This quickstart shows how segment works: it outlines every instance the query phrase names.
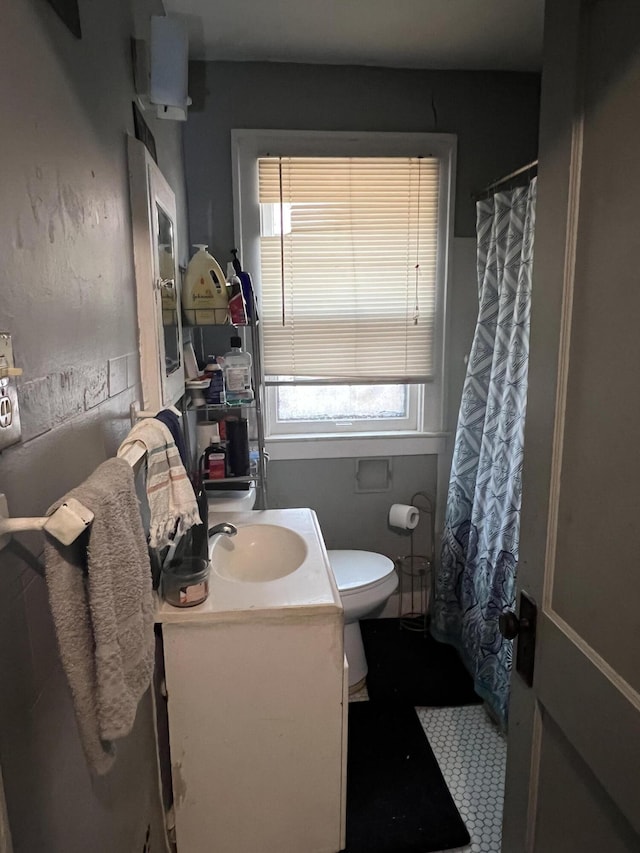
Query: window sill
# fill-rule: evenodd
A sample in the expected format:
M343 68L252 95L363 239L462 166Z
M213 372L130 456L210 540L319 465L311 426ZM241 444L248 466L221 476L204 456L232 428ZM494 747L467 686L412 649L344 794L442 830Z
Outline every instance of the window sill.
M304 459L382 457L412 455L435 455L444 453L450 433L390 433L335 435L326 434L273 436L266 439L266 447L270 460L295 460Z

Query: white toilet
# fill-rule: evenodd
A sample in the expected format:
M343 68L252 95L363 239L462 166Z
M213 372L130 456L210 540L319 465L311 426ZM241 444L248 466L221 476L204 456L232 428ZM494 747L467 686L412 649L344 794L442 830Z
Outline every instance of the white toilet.
M248 511L254 508L256 500L256 489L252 485L249 489L241 491L240 490L226 491L215 491L211 490L207 492L208 504L209 513L240 512Z
M399 584L393 561L383 555L371 552L356 550L329 550L328 555L344 609L344 646L349 668L349 691L354 692L362 686L368 670L359 623L359 619L372 615L383 606Z
M368 670L359 623L359 619L372 615L383 606L399 584L393 561L381 554L358 550L329 550L328 555L344 610L344 648L349 668L349 691L354 692L362 686ZM243 492L208 492L209 513L217 513L253 510L256 498L256 491L253 487Z

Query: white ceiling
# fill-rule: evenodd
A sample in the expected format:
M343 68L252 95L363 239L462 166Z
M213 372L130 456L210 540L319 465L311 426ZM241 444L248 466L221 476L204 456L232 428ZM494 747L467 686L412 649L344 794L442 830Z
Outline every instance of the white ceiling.
M366 65L413 68L517 70L539 70L541 59L544 0L164 0L167 13L181 13L189 23L191 57L197 59L249 61L267 61Z

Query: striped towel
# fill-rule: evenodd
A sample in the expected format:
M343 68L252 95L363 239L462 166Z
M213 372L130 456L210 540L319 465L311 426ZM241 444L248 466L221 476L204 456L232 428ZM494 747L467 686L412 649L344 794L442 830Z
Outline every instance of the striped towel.
M162 548L169 544L172 539L177 539L193 526L201 523L196 498L170 431L162 422L154 418L147 418L136 423L118 450L117 456L123 456L135 443L140 442L146 449L147 468L146 491L150 512L149 546L153 548Z

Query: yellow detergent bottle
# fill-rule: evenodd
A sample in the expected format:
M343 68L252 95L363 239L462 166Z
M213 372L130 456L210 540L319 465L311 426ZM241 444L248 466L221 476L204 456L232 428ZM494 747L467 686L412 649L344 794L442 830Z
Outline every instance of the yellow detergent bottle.
M187 268L184 292L183 308L186 321L192 325L225 324L229 322L228 301L228 293L224 273L213 256L207 252L207 246L203 244L193 244L197 251L191 259Z

